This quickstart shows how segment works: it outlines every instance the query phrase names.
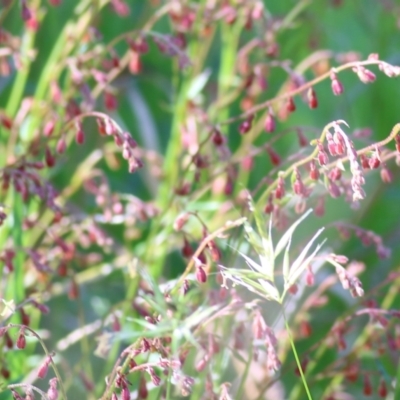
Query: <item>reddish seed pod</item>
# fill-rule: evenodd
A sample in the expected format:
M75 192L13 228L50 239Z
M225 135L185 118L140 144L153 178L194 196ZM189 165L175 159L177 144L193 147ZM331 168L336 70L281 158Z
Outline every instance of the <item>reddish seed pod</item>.
M340 180L342 175L342 173L340 169L336 167L329 172L329 179L334 180Z
M241 134L245 134L249 132L251 130L252 126L252 124L254 116L252 115L250 115L247 119L242 122L239 127L239 131Z
M310 163L310 179L314 180L318 180L320 175L319 173L319 169L318 169L314 160L313 159Z
M351 364L346 368L345 375L346 379L350 381L351 382L356 382L358 378L359 372L359 366L358 368L357 364Z
M24 331L25 330L21 329L18 337L16 343L17 348L20 349L24 349L26 346L26 340L25 336Z
M300 147L306 147L308 145L308 141L304 134L303 133L301 129L299 129L298 128L297 133L299 144Z
M148 395L148 391L146 381L144 377L142 376L140 380L139 388L138 391L139 399L147 399Z
M309 322L305 320L302 320L300 323L300 334L303 338L307 338L311 336L312 334L312 328Z
M281 159L279 155L270 147L268 147L267 150L267 152L270 158L271 163L275 166L279 166L281 163Z
M198 266L196 269L196 278L199 283L205 283L207 280L207 275L203 267L202 266Z
M386 382L385 382L384 378L381 378L378 388L378 395L382 398L386 398L388 393Z
M137 75L141 73L143 68L140 55L139 52L135 51L131 51L130 54L131 55L129 63L129 70L132 75Z
M272 213L274 208L272 200L272 196L270 196L268 200L267 205L265 207L264 211L266 214L270 214Z
M297 284L292 284L289 288L288 290L290 294L294 295L297 294L298 290L298 288Z
M284 179L281 177L279 177L277 187L275 191L275 198L278 199L278 200L283 198L285 194Z
M12 349L14 344L12 339L8 332L8 331L4 333L5 340L5 344L7 348Z
M51 358L48 356L41 365L38 370L37 374L38 378L43 379L46 377L48 370L49 365L51 361Z
M187 239L185 237L184 242L184 244L181 250L182 255L187 258L191 257L193 255L194 251Z
M377 169L380 165L380 160L376 153L374 153L368 161L369 168L372 169Z
M23 308L20 309L21 320L21 324L26 325L24 326L29 326L30 322L30 318L28 314L27 315Z
M363 154L360 155L361 164L363 169L369 169L369 161L367 157Z
M3 367L0 370L0 374L6 379L8 380L9 379L11 374L10 375L10 371L7 368Z
M218 146L222 145L224 143L224 139L220 131L216 129L215 129L212 136L212 140L215 145Z
M56 146L56 150L58 154L63 154L65 152L66 148L66 141L64 136L62 136L58 141Z
M79 296L79 289L78 285L74 279L72 279L70 283L70 284L68 292L68 297L70 300L74 300L78 298Z
M275 125L275 120L271 112L269 112L265 120L264 126L265 130L267 133L271 133L275 131L276 123Z
M84 143L85 139L85 137L81 122L76 122L75 127L76 125L76 129L75 140L78 145L79 143L79 145Z
M0 114L0 124L6 129L10 130L12 127L13 123L12 119L7 116L4 114Z
M50 168L54 166L55 164L55 158L52 153L48 146L46 146L45 155L45 159L46 165Z
M286 110L289 112L294 112L296 110L296 106L292 97L290 97L287 99L286 106Z
M372 391L372 386L371 382L370 377L368 374L364 374L363 391L363 392L365 396L369 396L372 395L373 389Z
M43 129L43 134L45 137L49 137L51 136L53 132L55 127L55 123L54 120L49 120L45 125Z
M313 88L312 87L308 90L307 94L308 104L310 109L314 109L318 107L318 102L316 94Z
M320 166L328 164L329 160L328 154L326 154L326 152L323 148L318 151L318 161Z
M104 104L105 108L109 111L114 111L117 109L117 105L118 106L116 97L110 92L109 91L105 91L104 94Z

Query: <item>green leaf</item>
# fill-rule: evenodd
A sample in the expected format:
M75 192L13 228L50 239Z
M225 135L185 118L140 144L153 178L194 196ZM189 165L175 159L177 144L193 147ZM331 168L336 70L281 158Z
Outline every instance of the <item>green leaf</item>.
M323 232L324 228L320 228L317 232L313 237L308 243L297 258L292 265L290 269L289 275L285 283L285 287L289 287L294 283L304 270L309 262L312 260L325 242L325 240L320 244L317 247L310 256L306 258L306 256L310 248L321 233Z
M276 258L287 245L291 239L292 236L294 232L297 227L312 211L312 209L310 209L304 213L301 217L292 224L281 238L276 246L275 251L275 256Z

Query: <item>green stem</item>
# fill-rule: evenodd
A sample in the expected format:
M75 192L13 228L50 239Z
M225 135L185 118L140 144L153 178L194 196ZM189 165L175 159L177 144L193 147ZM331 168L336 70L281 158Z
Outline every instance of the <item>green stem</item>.
M298 369L300 373L301 379L308 398L310 400L312 400L312 397L302 368L301 363L298 356L291 331L288 322L284 309L283 307L282 311L288 336L291 346L296 362Z
M8 324L8 327L13 328L24 329L25 331L29 331L40 343L46 355L50 359L50 363L54 372L60 387L61 393L64 400L68 400L61 376L57 367L53 359L54 354L51 354L48 349L41 337L32 329L27 326L18 324L14 324L10 323L12 324Z

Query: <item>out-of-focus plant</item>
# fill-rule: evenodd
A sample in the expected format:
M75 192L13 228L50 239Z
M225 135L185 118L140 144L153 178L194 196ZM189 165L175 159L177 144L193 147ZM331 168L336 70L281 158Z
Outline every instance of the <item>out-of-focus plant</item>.
M366 291L360 283L365 264L335 253L339 244L328 232L337 231L345 240L353 234L382 260L391 254L380 235L351 221L341 222L335 209L360 209L372 196L368 182L377 168L384 183L392 182L391 161L399 163L400 123L385 138L372 136L369 129L350 130L353 120L326 106L349 93L353 108L354 90L378 80L373 68L383 77L397 78L400 68L372 53L364 60L357 52L319 49L315 31L306 46L302 37L323 6L309 0L271 5L259 0L179 0L136 2L117 0L84 0L73 2L30 0L0 0L0 341L0 399L79 398L110 400L136 398L251 399L272 397L278 399L331 399L372 394L399 396L398 329L395 297L400 281L395 270ZM325 307L333 314L341 295L335 293L337 282L350 291L343 312L328 317L327 330L312 330L310 320ZM399 10L389 0L381 7L391 18ZM316 225L310 209L320 218L327 212L332 219ZM311 114L329 116L330 124L317 119L307 126ZM324 262L333 265L335 273L326 267L315 273ZM324 225L328 243L319 242ZM328 7L346 7L334 0ZM362 97L374 96L370 88ZM250 269L242 269L241 258Z

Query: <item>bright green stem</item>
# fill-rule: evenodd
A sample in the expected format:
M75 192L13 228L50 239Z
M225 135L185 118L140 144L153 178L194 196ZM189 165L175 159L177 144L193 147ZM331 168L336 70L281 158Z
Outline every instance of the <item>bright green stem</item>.
M306 379L298 356L291 331L288 322L284 309L282 308L283 315L285 322L286 329L288 334L288 336L292 349L301 378L302 381L307 395L308 400L312 400L312 397L308 387Z
M218 98L224 98L227 93L232 86L232 81L234 77L238 43L242 26L240 20L233 26L226 24L221 24L221 57L218 80ZM225 107L218 111L218 120L221 121L229 118L229 107Z

